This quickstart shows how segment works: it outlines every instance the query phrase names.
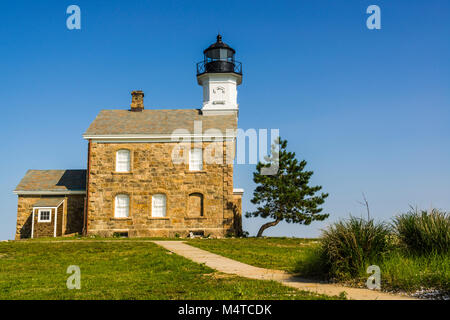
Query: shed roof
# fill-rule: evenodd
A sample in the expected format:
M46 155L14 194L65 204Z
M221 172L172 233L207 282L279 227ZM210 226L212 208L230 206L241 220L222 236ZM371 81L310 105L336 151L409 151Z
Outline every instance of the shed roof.
M42 198L39 200L34 204L33 203L33 207L56 207L60 205L64 200L66 198L60 197L50 197L48 198Z
M86 191L86 170L82 169L80 170L28 170L23 178L15 189L16 192L23 191Z

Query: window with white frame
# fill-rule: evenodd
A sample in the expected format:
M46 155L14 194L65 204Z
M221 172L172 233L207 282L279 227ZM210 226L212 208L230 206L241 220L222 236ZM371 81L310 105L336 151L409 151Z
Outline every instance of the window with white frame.
M125 218L129 217L129 196L125 194L120 194L115 197L115 217L118 218Z
M165 217L166 215L166 196L163 194L154 194L152 197L152 217Z
M51 209L40 209L38 212L38 222L51 222Z
M116 156L116 172L130 172L131 167L130 164L130 151L125 149L117 151Z
M202 149L198 148L193 148L195 149L191 149L189 155L189 170L192 171L199 171L203 169Z

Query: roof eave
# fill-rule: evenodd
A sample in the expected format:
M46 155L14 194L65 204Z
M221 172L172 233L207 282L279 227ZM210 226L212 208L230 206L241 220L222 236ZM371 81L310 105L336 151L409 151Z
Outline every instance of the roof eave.
M81 195L86 194L86 190L14 190L13 193L17 195Z

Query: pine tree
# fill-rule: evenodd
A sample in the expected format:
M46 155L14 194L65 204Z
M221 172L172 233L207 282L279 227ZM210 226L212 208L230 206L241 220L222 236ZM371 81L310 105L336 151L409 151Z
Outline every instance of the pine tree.
M328 193L315 194L322 189L321 185L312 187L308 185L310 179L314 171L303 171L308 163L304 160L299 162L295 157L295 153L286 151L288 141L278 138L272 146L271 155L265 159L267 163L259 162L253 175L253 179L257 186L254 192L251 202L257 206L256 212L246 212L246 217L260 217L265 218L269 217L275 220L261 226L257 235L260 238L265 229L275 226L281 221L285 221L289 223L296 223L308 225L313 221L321 221L327 218L330 214L319 214L323 211L320 207L328 196Z

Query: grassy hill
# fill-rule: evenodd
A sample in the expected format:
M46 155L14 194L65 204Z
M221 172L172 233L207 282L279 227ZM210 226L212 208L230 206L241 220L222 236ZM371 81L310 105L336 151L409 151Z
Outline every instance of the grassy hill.
M329 297L296 290L272 281L259 281L218 273L207 267L170 253L150 242L114 240L109 242L99 241L53 241L45 242L33 240L25 241L0 243L0 299L259 299L331 299ZM66 282L69 276L66 272L69 265L78 265L81 270L81 290L67 290Z

